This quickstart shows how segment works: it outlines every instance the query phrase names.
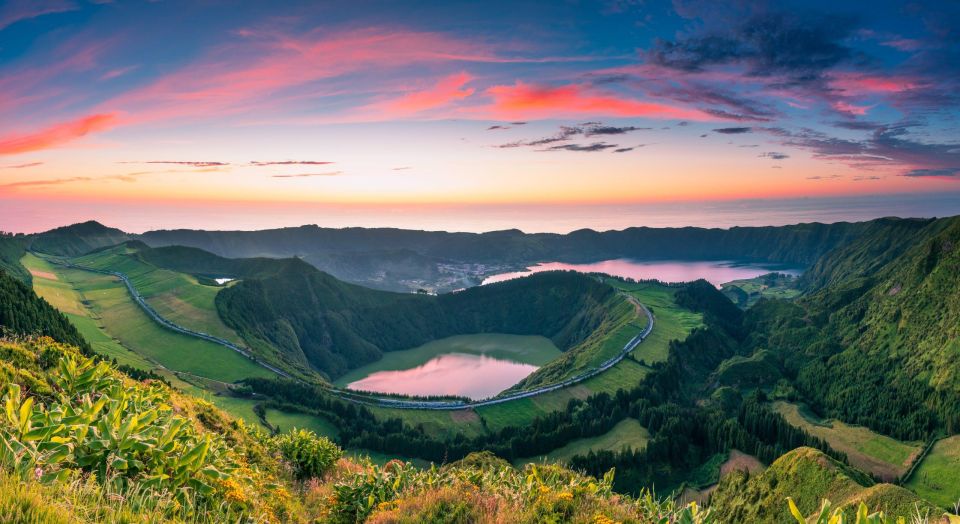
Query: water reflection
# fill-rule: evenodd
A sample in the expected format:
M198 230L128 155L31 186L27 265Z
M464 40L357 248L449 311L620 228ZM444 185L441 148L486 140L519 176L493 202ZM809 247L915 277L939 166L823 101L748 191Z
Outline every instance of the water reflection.
M491 397L515 384L536 370L537 366L494 358L484 355L476 355L460 353L451 353L437 356L417 367L405 370L376 372L362 379L349 383L347 387L355 390L425 396L430 395L451 395L464 396L476 400Z
M686 282L702 278L718 286L734 280L751 278L775 271L796 275L800 274L801 270L773 265L749 264L726 261L640 261L628 259L615 259L591 263L576 264L557 262L543 263L528 267L526 271L509 272L490 276L484 280L483 284L499 282L529 275L538 272L556 270L573 270L583 272L597 272L639 280L650 279L657 279L664 282Z

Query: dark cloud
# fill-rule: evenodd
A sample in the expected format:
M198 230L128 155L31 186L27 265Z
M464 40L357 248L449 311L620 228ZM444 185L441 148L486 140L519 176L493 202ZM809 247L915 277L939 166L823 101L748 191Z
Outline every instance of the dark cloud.
M705 138L709 135L707 134L702 134L701 133L700 138Z
M566 144L553 146L542 151L562 151L560 150L578 152L597 152L607 150L607 149L618 148L618 144L611 144L603 142L596 142L588 145L574 144Z
M210 161L122 161L116 163L123 164L153 164L174 165L196 167L222 167L232 165L228 162Z
M269 166L298 165L327 165L335 163L331 161L251 161L249 165L258 167Z
M634 147L625 147L623 148L619 148L614 150L613 152L616 153L623 153L631 151L635 149Z
M784 153L778 152L764 152L758 156L764 158L769 158L777 160L781 160L789 158L789 155Z
M150 164L159 164L178 165L196 167L215 167L228 166L231 164L227 162L209 161L147 161L139 163Z
M752 132L752 127L728 127L726 128L721 128L713 129L713 132L724 134L743 134Z
M830 136L818 131L807 129L793 132L778 128L768 128L762 130L780 138L784 145L806 149L812 152L818 158L840 162L855 168L868 169L880 167L889 167L902 170L902 176L953 176L960 167L960 143L938 143L918 140L910 136L910 128L915 127L916 123L905 123L885 126L876 130L863 140L849 140Z
M835 127L848 130L867 131L873 131L884 127L884 124L862 121L837 121L830 124Z
M735 23L722 27L715 27L693 34L683 35L675 41L658 40L644 55L648 62L673 69L694 72L713 65L739 64L745 66L749 75L758 77L783 76L792 83L816 80L828 69L845 62L854 61L858 56L845 42L856 30L855 19L849 16L808 12L757 12Z
M859 175L852 178L853 181L864 181L881 180L883 177L872 175Z
M676 124L679 127L689 126L689 122L685 121L681 121Z
M960 176L960 167L954 167L952 168L926 169L913 169L901 175L907 177L953 177Z
M739 145L736 147L743 148L758 148L759 146L759 144L742 144L744 145Z
M511 125L518 126L526 125L528 123L524 121L516 121L514 122L510 122Z
M296 178L317 177L321 177L338 176L344 173L341 171L334 171L330 172L316 173L292 174L288 174L272 175L273 178Z
M587 137L602 135L620 135L639 130L649 130L652 128L646 127L640 127L628 126L624 127L604 126L598 123L596 125L586 128L582 134Z
M502 130L511 129L511 127L509 126L497 125L494 125L490 126L486 129L487 131L496 130Z
M3 169L21 169L35 167L40 166L44 164L44 162L32 162L28 163L12 165L2 166Z
M839 175L833 174L835 175L818 175L810 176L806 177L806 179L811 180L822 180L837 179L842 177Z

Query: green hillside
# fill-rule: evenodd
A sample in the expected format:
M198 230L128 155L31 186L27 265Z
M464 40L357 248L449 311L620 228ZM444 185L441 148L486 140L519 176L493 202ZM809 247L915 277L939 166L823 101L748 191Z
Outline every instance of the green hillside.
M413 348L430 341L455 335L477 333L497 333L546 336L561 350L568 350L586 339L605 319L608 311L624 301L612 288L589 277L572 273L553 273L437 296L392 293L372 290L342 282L303 262L291 261L274 276L245 279L217 294L217 304L221 317L253 346L269 345L277 348L288 361L307 365L336 377L355 367L377 360L383 352Z
M764 472L752 477L740 472L734 472L724 478L713 493L710 505L720 522L755 522L792 524L796 522L790 514L782 511L785 498L791 497L803 515L809 516L818 512L824 499L830 500L835 507L846 508L849 519L862 501L872 510L884 511L887 515L909 517L917 513L937 518L944 512L902 487L886 484L875 484L864 474L849 468L812 448L799 448L775 460Z
M30 236L29 249L55 255L74 256L86 253L99 248L116 245L130 239L130 235L118 229L106 227L95 221L86 222L58 228L45 232Z

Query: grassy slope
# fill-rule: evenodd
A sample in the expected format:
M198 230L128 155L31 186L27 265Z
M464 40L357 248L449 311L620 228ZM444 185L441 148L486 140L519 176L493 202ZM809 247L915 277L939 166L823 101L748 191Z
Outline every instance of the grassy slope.
M222 346L174 332L161 327L148 317L132 299L123 284L113 277L80 270L49 266L60 282L70 285L75 291L81 303L85 303L87 316L96 320L110 339L114 338L124 347L129 348L143 357L171 370L186 372L217 380L231 382L250 376L274 376L271 372L258 366L244 357ZM114 346L113 351L119 355L124 355Z
M808 516L818 510L823 499L829 499L835 507L854 508L862 500L872 510L881 510L892 516L910 516L917 509L931 512L931 516L940 516L938 510L906 489L889 484L874 484L862 473L847 467L812 448L799 448L780 457L763 473L747 478L744 474L734 473L724 478L713 495L712 504L719 522L754 522L791 524L796 522L783 508L786 496L792 497L803 514Z
M864 427L848 425L838 420L826 421L815 420L799 406L785 402L780 401L773 403L774 410L781 414L792 425L802 428L809 433L826 441L835 449L847 454L848 459L853 466L878 476L887 481L893 481L905 472L922 449L922 443L905 443L874 432Z
M960 435L938 441L927 456L923 460L905 485L923 497L947 508L952 508L960 499Z
M206 333L226 339L243 346L241 338L220 319L214 301L216 295L222 288L218 286L210 286L199 283L196 278L188 274L162 269L147 263L137 257L134 251L122 246L92 253L75 259L76 263L84 266L124 273L147 301L159 314L175 323L196 331Z
M310 414L284 411L270 408L266 410L266 420L281 433L286 432L294 428L307 429L311 430L318 434L334 439L339 436L340 430L325 418Z
M800 296L801 292L797 287L797 279L791 278L769 279L765 274L754 278L737 280L722 284L722 291L736 304L744 309L748 308L762 298L791 300ZM745 302L739 301L740 295L735 292L734 288L742 290Z
M509 425L520 425L530 422L536 417L565 407L571 398L584 398L595 392L615 393L617 389L634 387L646 374L649 369L631 360L625 359L611 369L572 388L567 388L535 397L479 408L475 411L486 420L488 429L496 430ZM677 306L672 298L676 289L653 283L628 283L609 279L609 283L632 295L649 308L655 314L655 326L649 337L632 353L633 357L649 365L667 359L670 340L685 339L693 328L702 325L701 315ZM621 347L633 335L618 334L616 343Z
M605 450L618 451L626 447L634 449L641 449L645 447L650 437L649 433L637 420L629 418L620 422L604 435L590 438L577 439L542 456L517 460L516 464L547 462L565 462L576 455L586 455L590 450L599 451Z
M541 366L563 354L550 340L541 336L531 336L485 333L481 334L455 336L433 341L412 349L385 353L381 359L373 363L357 368L338 378L336 383L341 386L368 376L377 371L410 369L421 365L439 355L451 353L462 353L486 356Z

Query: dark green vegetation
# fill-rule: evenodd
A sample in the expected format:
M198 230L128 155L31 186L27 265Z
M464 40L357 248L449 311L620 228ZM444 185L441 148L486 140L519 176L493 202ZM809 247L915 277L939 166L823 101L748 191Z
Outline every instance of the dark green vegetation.
M0 270L0 327L14 335L48 336L69 343L89 351L90 347L77 330L62 313L37 296L27 285Z
M402 294L372 290L339 281L303 262L293 262L276 274L262 278L247 278L217 294L217 305L223 320L253 346L268 344L276 348L287 361L315 368L335 378L352 368L375 361L385 352L417 347L429 341L460 334L495 333L545 336L565 351L583 342L604 320L608 311L624 301L612 288L589 277L573 273L554 273L437 296Z
M842 247L819 261L801 281L807 294L796 302L762 301L747 313L745 325L750 333L749 347L773 349L781 358L786 376L794 378L799 393L818 414L867 427L887 435L906 440L925 440L938 431L954 434L960 429L960 367L960 288L957 284L960 273L960 219L892 221L890 226Z
M74 256L90 252L95 249L116 245L130 239L130 235L118 229L106 227L94 221L90 221L58 228L43 233L31 235L27 248L33 250L54 255Z
M20 260L23 256L25 252L26 237L23 235L12 235L0 232L0 271L5 272L14 278L23 282L29 283L31 279L30 273L20 264Z

